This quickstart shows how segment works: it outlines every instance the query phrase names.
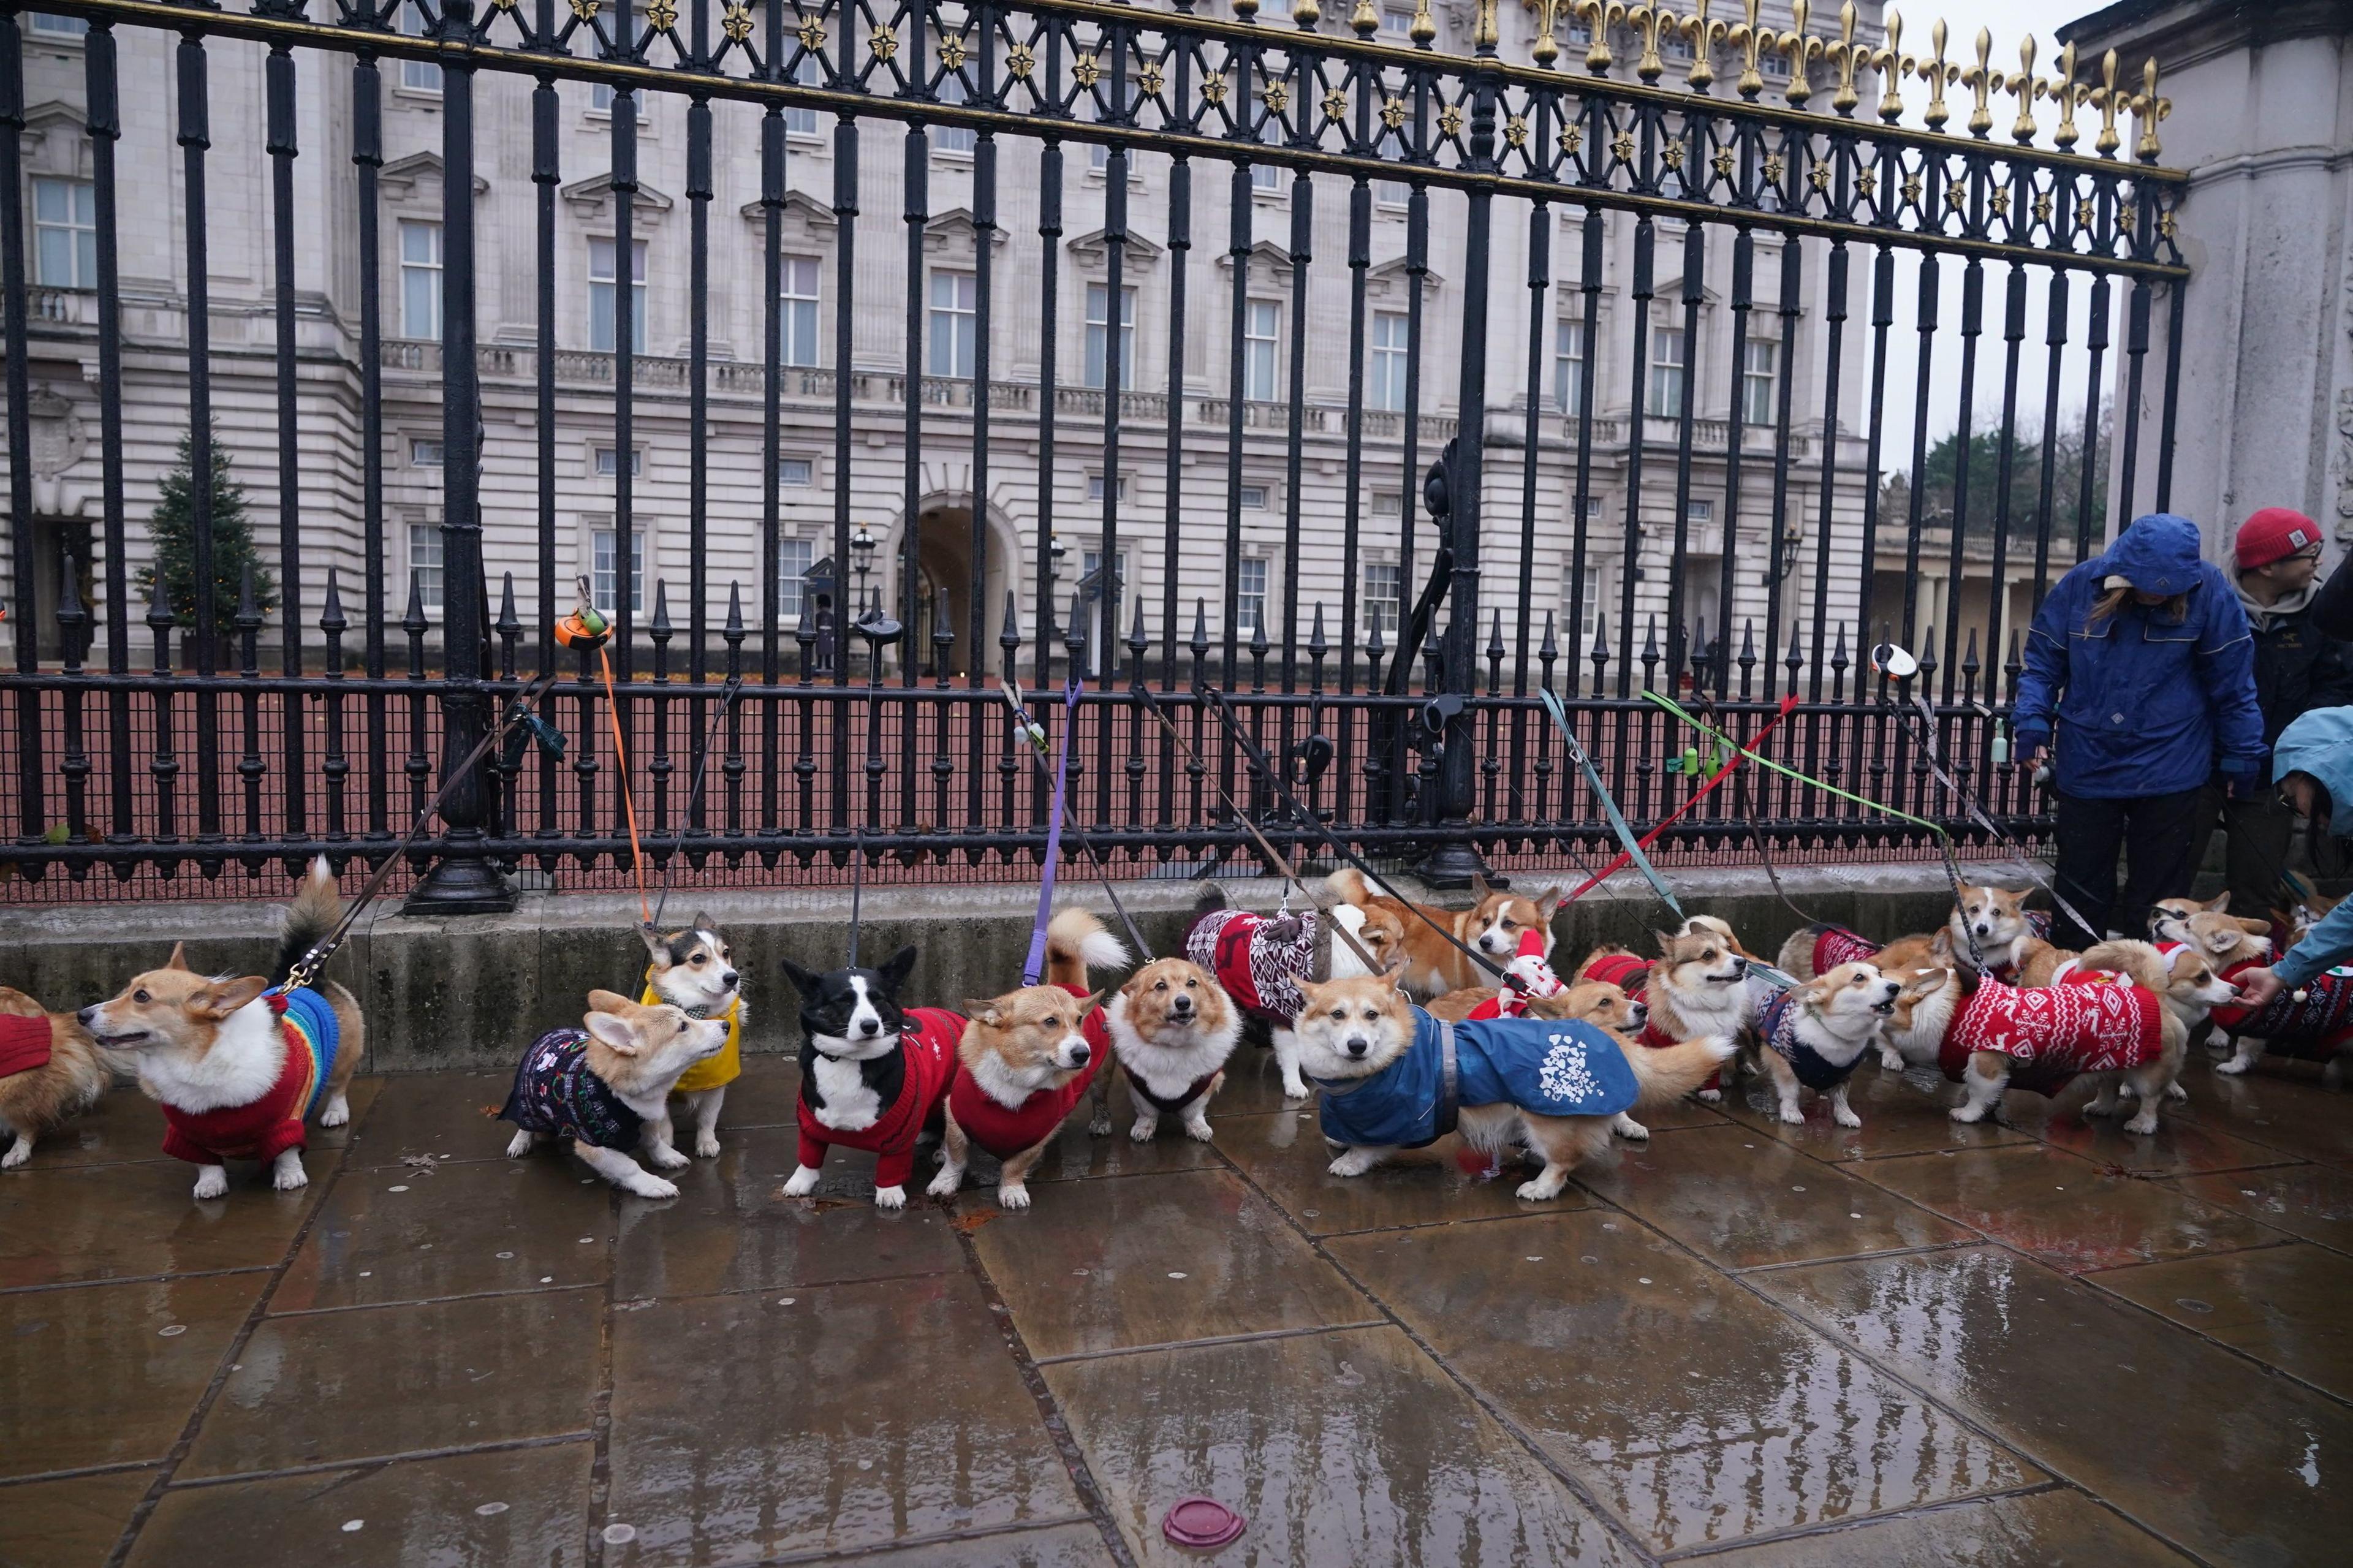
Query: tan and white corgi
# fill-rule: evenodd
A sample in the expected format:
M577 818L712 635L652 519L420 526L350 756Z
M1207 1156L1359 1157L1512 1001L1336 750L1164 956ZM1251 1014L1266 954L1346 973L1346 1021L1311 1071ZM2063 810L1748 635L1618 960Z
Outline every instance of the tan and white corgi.
M728 1026L721 1051L691 1068L672 1089L693 1116L695 1126L694 1155L713 1160L721 1152L716 1128L728 1087L741 1073L740 1037L750 1013L729 946L710 917L699 912L687 927L659 934L640 927L649 958L643 1004L672 1004L691 1018L719 1018ZM657 1138L667 1146L677 1142L666 1106Z
M668 1142L670 1097L681 1076L723 1050L728 1035L724 1017L693 1018L674 1004L644 1004L602 989L590 992L580 1026L562 1026L542 1036L522 1054L507 1101L495 1116L518 1126L505 1151L509 1158L522 1158L541 1142L564 1138L584 1163L612 1184L638 1196L659 1199L678 1196L676 1184L644 1169L634 1156L641 1150L659 1171L677 1170L691 1163Z
M2031 891L1962 884L1944 930L1965 980L1974 980L1978 969L1970 956L1973 949L1997 976L2013 980L2029 955L2027 943L2039 940L2032 913L2024 908ZM1936 931L1902 937L1882 948L1873 962L1883 969L1916 968L1935 962L1929 949Z
M1128 1133L1133 1142L1148 1142L1156 1135L1163 1114L1176 1115L1187 1136L1205 1142L1212 1136L1207 1108L1224 1080L1224 1067L1240 1039L1242 1017L1226 992L1207 971L1187 960L1170 957L1148 963L1122 986L1104 1009L1106 1028L1135 1114ZM1101 1136L1113 1131L1108 1104L1109 1074L1097 1079L1090 1131Z
M1907 988L1926 992L1942 986L1945 972L1934 970L1910 982L1883 973L1870 963L1847 962L1784 993L1764 1006L1758 1018L1757 1056L1764 1074L1773 1083L1780 1121L1792 1124L1802 1123L1801 1089L1828 1096L1836 1124L1853 1129L1862 1124L1847 1100L1851 1077L1866 1054L1883 1042L1883 1030Z
M47 1013L35 999L16 989L0 986L0 1137L13 1137L0 1158L0 1169L16 1169L28 1162L36 1143L97 1102L111 1084L114 1059L100 1047L74 1013Z
M1490 887L1482 879L1473 880L1474 904L1460 911L1431 905L1409 903L1376 894L1361 873L1347 868L1333 872L1325 884L1331 895L1345 903L1396 914L1402 926L1401 946L1407 960L1402 974L1405 987L1418 996L1439 996L1451 991L1492 982L1495 977L1461 951L1465 947L1488 957L1498 971L1517 952L1522 931L1542 931L1547 956L1554 940L1550 921L1560 902L1561 889L1551 888L1534 897Z

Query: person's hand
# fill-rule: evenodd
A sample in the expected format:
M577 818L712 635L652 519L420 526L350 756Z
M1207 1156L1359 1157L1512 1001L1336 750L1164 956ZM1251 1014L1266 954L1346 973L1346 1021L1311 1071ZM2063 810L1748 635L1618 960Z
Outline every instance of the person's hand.
M2262 794L2263 787L2262 770L2251 766L2238 769L2226 769L2223 773L2230 797L2236 800L2254 799Z
M2264 1006L2278 997L2286 987L2281 979L2270 966L2252 969L2238 977L2239 1005L2253 1008Z
M2032 766L2050 747L2052 737L2049 729L2037 725L2023 725L2013 729L2013 762L2021 766Z

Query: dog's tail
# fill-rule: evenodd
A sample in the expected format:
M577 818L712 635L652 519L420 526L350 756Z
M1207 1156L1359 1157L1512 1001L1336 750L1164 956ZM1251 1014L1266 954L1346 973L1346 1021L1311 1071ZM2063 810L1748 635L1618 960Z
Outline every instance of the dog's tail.
M336 880L323 855L315 858L289 908L280 942L269 974L272 987L283 983L298 961L332 931L343 916L343 907Z
M1194 905L1193 912L1196 917L1225 910L1230 907L1230 902L1223 887L1217 879L1205 880Z
M2109 973L2121 974L2143 988L2163 994L2168 987L2172 973L2168 959L2151 944L2128 938L2100 942L2081 954L2077 961L2078 972Z
M1697 1089L1736 1054L1736 1042L1726 1035L1707 1035L1664 1047L1629 1047L1623 1053L1637 1079L1641 1104L1647 1107L1669 1103Z
M1123 966L1129 962L1129 952L1092 911L1072 906L1054 915L1048 927L1047 959L1043 983L1091 991L1090 968Z
M1826 927L1820 922L1799 928L1784 942L1776 957L1776 966L1802 983L1815 979L1814 956L1819 938Z
M1375 894L1362 873L1353 868L1343 868L1331 872L1325 881L1325 889L1332 896L1347 904L1363 905L1370 901Z
M46 1011L32 996L10 987L0 986L0 1016L37 1017L46 1016Z

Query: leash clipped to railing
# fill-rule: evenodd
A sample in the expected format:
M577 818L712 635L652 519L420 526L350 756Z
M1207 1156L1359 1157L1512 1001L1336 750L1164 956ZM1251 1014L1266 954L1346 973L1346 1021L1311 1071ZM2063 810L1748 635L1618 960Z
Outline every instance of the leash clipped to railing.
M1038 985L1043 973L1065 803L1070 743L1085 683L1073 672L1065 687L1066 717L1053 777L1050 810L1038 908L1023 973L1024 986ZM1008 679L999 682L1021 732L1041 759L1046 753L1046 735L1043 727L1026 710L1018 687Z

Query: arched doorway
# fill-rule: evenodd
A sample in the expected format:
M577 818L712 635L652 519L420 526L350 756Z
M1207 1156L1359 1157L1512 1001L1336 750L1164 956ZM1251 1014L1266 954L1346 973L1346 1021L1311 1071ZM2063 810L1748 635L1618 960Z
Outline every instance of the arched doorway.
M968 500L960 497L928 500L921 511L914 610L905 653L924 678L963 678L973 672L976 659L984 674L994 669L998 652L992 639L1000 629L1005 567L1011 552L1004 533L993 519L982 531L980 576L985 611L977 625L973 624L972 597L975 568L973 513ZM891 544L892 559L903 561L904 532ZM944 649L936 639L944 624L950 639ZM892 601L893 613L905 602L902 596Z

